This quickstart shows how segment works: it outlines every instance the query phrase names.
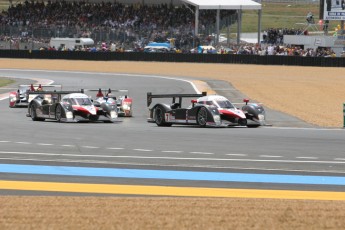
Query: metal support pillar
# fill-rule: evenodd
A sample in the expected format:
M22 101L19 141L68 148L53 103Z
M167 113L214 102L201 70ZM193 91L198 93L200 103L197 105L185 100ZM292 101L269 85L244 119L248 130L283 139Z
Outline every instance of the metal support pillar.
M241 28L242 26L242 9L240 9L238 10L238 14L237 29L237 45L241 44L240 43Z
M198 36L199 32L198 33L199 21L199 6L196 6L195 13L195 31L194 36Z
M216 26L216 31L217 34L216 37L217 35L216 40L215 42L217 46L219 44L220 28L219 29L220 25L220 10L218 7L217 11Z
M228 16L227 19L227 47L231 46L230 45L230 27L231 23L230 20L230 16Z
M262 10L260 10L262 9L258 10L258 43L260 46L261 36L261 24Z

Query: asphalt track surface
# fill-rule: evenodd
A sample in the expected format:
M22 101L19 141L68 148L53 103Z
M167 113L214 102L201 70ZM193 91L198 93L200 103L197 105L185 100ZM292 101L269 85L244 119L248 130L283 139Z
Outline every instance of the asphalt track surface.
M118 122L111 124L101 123L59 123L54 121L36 122L25 116L28 111L24 108L9 109L7 99L0 100L0 194L20 194L76 195L84 194L137 195L205 196L236 197L240 190L242 194L255 193L252 197L304 198L306 194L286 194L292 191L325 192L320 199L333 199L335 191L344 201L345 181L345 164L344 145L345 133L343 129L328 129L310 126L289 116L268 110L269 123L273 126L255 128L202 128L191 126L158 127L152 123L147 123L148 110L146 106L146 93L195 93L195 88L189 81L157 76L145 76L118 74L48 71L0 70L0 75L16 78L20 82L26 83L33 79L48 79L62 85L64 90L74 90L82 88L101 88L128 89L134 101L133 118L120 118ZM217 92L227 96L233 95L235 89L215 81L209 83ZM10 89L0 89L0 95L4 96ZM272 195L275 191L285 191L284 195ZM263 191L270 191L270 197L267 193L260 195ZM250 197L250 195L239 195L239 197ZM292 124L299 124L294 127L288 127Z

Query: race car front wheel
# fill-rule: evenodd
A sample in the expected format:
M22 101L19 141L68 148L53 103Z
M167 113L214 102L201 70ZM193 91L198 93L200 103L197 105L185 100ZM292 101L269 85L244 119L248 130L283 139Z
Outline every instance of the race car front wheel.
M246 126L247 124L247 119L244 119L242 118L238 120L238 124L241 126Z
M89 120L94 122L98 121L99 117L98 115L93 115L89 117Z
M170 126L173 124L169 123L166 123L165 118L165 109L161 106L157 106L155 109L155 123L159 126Z
M46 119L42 118L38 118L36 112L36 105L34 104L33 103L30 107L30 115L33 121L43 121Z
M206 108L205 107L201 107L198 112L197 115L197 122L199 126L204 127L206 126L207 122L207 113L208 113Z

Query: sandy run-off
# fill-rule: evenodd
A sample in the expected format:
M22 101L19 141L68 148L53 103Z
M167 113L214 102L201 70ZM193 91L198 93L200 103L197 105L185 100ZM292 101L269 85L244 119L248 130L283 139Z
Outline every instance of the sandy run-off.
M266 107L293 115L309 123L325 127L343 127L343 104L345 101L345 78L343 74L343 68L327 67L266 66L252 65L219 64L197 63L168 63L146 62L104 61L81 61L47 60L7 59L0 59L0 68L36 69L53 70L91 71L100 72L134 73L189 77L196 77L202 79L218 79L228 81L236 88L244 93L250 98L263 103Z

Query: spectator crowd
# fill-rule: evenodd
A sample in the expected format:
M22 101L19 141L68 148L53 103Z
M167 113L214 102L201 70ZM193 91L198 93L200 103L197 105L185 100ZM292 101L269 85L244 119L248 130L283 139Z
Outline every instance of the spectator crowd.
M119 51L124 52L126 48L135 51L143 51L143 47L149 42L166 42L169 38L173 38L176 49L170 51L181 53L189 53L191 49L200 45L212 45L211 33L214 29L216 17L216 10L201 10L199 17L199 31L204 37L194 35L194 14L192 10L183 5L177 7L169 4L149 5L137 4L127 5L116 2L107 2L91 3L87 1L39 1L25 1L11 6L0 14L0 42L9 42L19 49L19 44L25 42L48 44L50 37L56 37L54 33L58 31L63 37L92 37L96 42L96 46L82 51L102 52L107 51ZM263 44L258 45L248 44L235 45L230 48L230 52L220 46L216 47L217 52L223 54L229 53L251 55L278 55L301 56L334 56L334 52L329 49L322 49L316 50L310 49L304 50L299 47L284 46L283 35L308 35L306 31L298 29L280 28L269 28L263 32ZM221 10L221 21L224 25L225 21L236 14L236 11ZM58 47L46 47L41 50L58 50ZM18 31L17 37L12 35L12 31ZM41 29L46 33L37 33ZM10 32L5 28L11 27Z
M290 28L269 28L263 32L263 40L265 43L274 44L283 44L283 39L284 35L308 35L308 31L306 30Z
M112 37L122 43L145 42L145 40L156 41L165 40L173 35L176 40L176 46L185 47L196 42L194 34L194 14L192 10L182 5L178 7L166 4L152 5L145 5L139 4L127 5L115 2L110 2L90 3L86 1L54 1L42 2L26 1L23 3L19 3L2 12L0 16L0 26L8 26L20 28L23 30L32 31L39 28L54 31L59 31L60 35L67 31L67 36L82 37L91 37L95 34L101 34L100 37L93 37L95 40L103 42L108 35L112 32ZM214 26L216 18L216 12L211 10L202 10L199 17L200 33L208 33L207 28ZM235 11L221 10L221 18L227 17L235 13ZM46 37L52 37L55 35L50 33Z

